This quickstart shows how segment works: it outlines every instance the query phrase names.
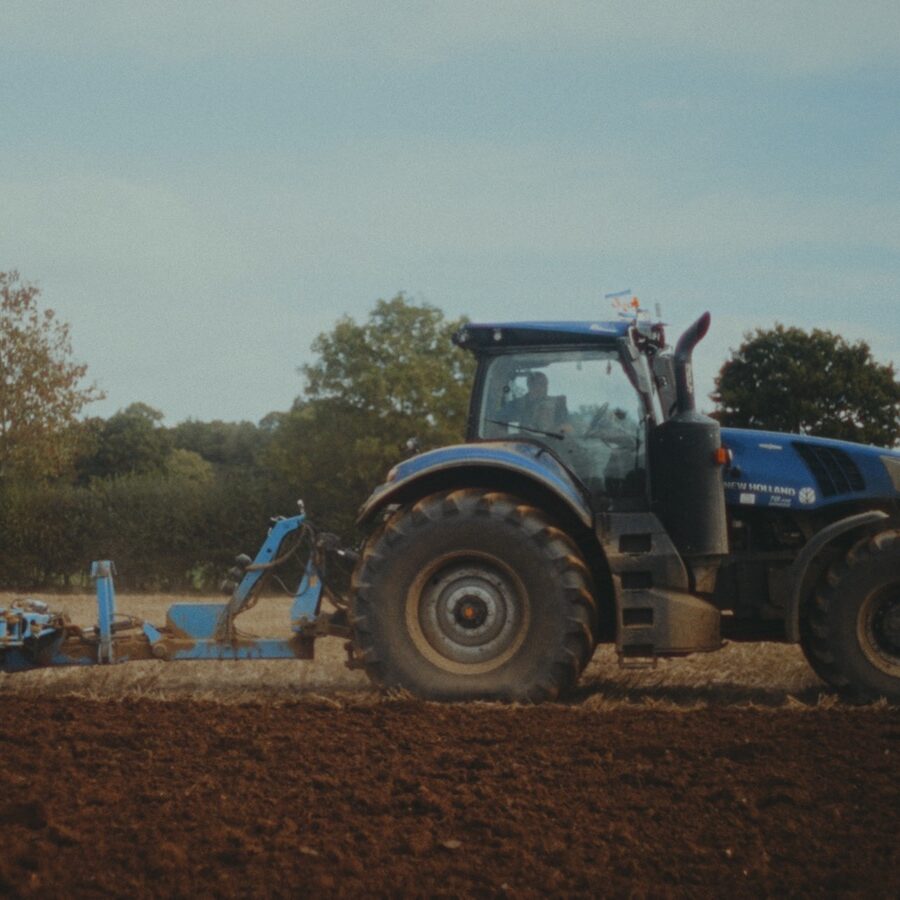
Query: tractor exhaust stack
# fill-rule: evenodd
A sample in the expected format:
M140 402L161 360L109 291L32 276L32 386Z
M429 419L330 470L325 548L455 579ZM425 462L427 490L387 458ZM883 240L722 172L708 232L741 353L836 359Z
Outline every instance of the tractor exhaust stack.
M692 354L695 347L706 334L709 328L711 318L710 313L706 312L683 333L677 343L674 355L674 370L675 376L677 413L691 412L696 408L692 370Z

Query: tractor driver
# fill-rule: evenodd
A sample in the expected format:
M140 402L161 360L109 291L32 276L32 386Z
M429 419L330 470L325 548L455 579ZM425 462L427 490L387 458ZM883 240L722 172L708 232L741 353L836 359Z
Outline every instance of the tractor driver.
M526 380L527 393L504 404L500 411L500 417L503 421L511 423L515 422L527 429L542 431L558 431L565 428L568 418L565 396L548 396L549 385L547 375L539 371L528 372Z

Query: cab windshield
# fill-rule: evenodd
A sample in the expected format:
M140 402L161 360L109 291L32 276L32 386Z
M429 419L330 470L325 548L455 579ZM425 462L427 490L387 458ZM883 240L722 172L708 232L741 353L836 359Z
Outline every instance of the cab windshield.
M488 359L482 382L483 390L478 421L478 436L487 439L505 439L523 437L544 443L578 476L596 499L644 496L646 414L640 397L625 372L616 351L590 350L516 353L498 355Z

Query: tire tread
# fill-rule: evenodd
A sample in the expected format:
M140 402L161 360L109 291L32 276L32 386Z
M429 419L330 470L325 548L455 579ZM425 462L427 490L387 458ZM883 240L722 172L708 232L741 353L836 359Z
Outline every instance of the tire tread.
M835 635L834 620L837 608L852 591L852 581L868 568L881 562L881 558L896 552L900 543L900 529L889 529L865 537L855 543L842 558L836 559L827 569L802 611L801 628L801 646L808 662L822 680L852 697L861 700L875 699L883 693L869 685L859 683L843 662L839 639L847 640L846 635Z
M367 540L353 578L352 622L353 626L353 654L373 683L382 688L397 687L390 679L390 660L381 658L370 625L374 600L372 593L377 574L397 546L413 539L414 531L423 525L463 515L483 516L514 524L549 562L557 574L565 604L562 614L563 638L543 672L515 698L499 695L497 699L528 699L531 703L554 699L572 688L593 654L597 615L597 605L591 586L590 575L577 547L568 535L550 522L541 511L508 493L472 488L461 488L426 496L408 507L393 512Z

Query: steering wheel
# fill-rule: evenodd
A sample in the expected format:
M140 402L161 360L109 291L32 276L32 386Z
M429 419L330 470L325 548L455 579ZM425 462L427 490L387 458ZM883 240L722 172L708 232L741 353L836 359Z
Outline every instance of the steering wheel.
M605 444L610 447L615 446L604 436L603 432L606 428L606 421L609 408L608 402L601 405L594 414L584 436L586 438L595 438L599 439Z

